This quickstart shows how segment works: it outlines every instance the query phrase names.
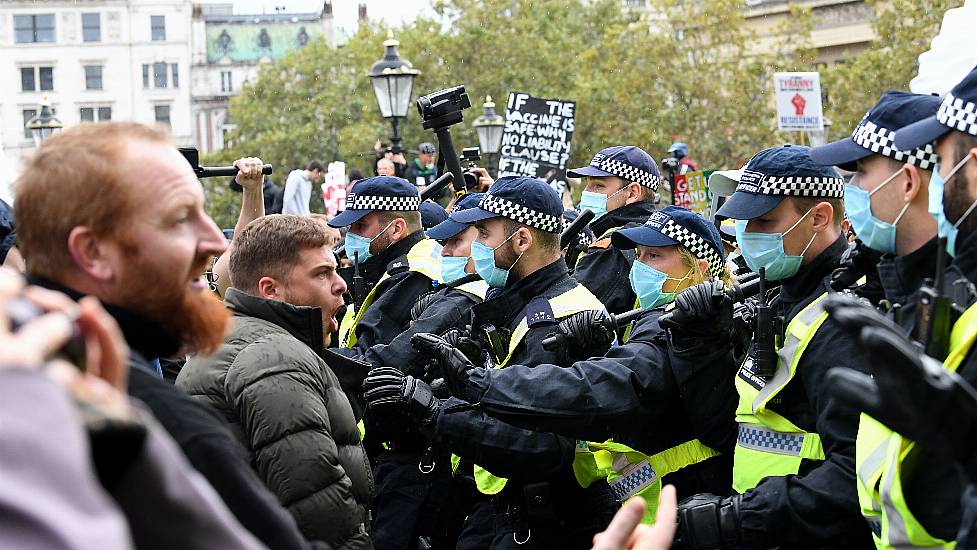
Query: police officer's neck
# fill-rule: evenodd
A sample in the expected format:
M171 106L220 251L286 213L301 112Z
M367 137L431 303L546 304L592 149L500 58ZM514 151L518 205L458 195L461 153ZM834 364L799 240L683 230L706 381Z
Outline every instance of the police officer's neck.
M519 260L515 263L511 269L508 277L506 286L509 287L514 283L531 275L545 268L561 258L560 250L542 250L534 246L528 249Z
M802 266L806 266L816 259L837 241L841 233L841 228L831 225L816 235L804 255Z

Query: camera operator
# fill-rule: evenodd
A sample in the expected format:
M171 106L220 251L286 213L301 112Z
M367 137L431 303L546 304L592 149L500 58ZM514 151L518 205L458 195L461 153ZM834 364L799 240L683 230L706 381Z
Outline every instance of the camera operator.
M374 149L376 156L374 171L374 175L384 175L379 172L378 165L381 159L386 159L393 163L394 167L394 175L401 178L405 177L407 166L407 162L402 152L394 153L393 149L389 146L384 146L379 139L374 145Z

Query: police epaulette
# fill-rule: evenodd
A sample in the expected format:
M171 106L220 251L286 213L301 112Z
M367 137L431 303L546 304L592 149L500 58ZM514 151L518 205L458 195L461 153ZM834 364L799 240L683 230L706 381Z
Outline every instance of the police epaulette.
M410 269L409 261L406 255L402 255L387 264L386 270L387 274L392 276Z

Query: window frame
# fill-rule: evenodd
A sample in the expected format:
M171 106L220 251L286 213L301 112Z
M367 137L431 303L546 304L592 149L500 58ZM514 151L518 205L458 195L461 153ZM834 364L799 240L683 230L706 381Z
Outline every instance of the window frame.
M39 14L14 14L13 18L14 36L14 44L22 44L56 43L57 36L56 31L56 20L53 13L41 13ZM30 19L30 28L18 27L18 20L26 17ZM40 27L37 19L42 18L50 18L50 27ZM30 40L21 40L20 33L30 31ZM41 39L40 34L41 31L50 31L50 35L49 39Z
M154 89L164 89L168 88L168 77L169 65L165 62L154 62L151 67L151 75ZM163 71L157 71L161 66Z
M154 104L154 119L156 123L161 124L165 124L171 127L172 114L171 105L167 103L165 104ZM160 118L160 109L165 109L166 116L165 120Z
M101 64L87 64L83 66L83 70L85 82L85 91L97 91L104 90L104 81L103 77L104 73L104 66ZM95 77L89 74L89 69L93 70L97 69L97 79L98 87L90 87L90 81Z
M151 15L150 18L151 41L166 41L166 20L165 15ZM161 26L156 24L161 21ZM156 34L158 30L160 34Z
M98 43L102 42L101 36L101 12L84 12L81 14L82 28L82 39L84 43ZM94 17L97 24L93 27L97 36L93 39L89 39L85 33L93 28L90 25L86 25L86 18Z

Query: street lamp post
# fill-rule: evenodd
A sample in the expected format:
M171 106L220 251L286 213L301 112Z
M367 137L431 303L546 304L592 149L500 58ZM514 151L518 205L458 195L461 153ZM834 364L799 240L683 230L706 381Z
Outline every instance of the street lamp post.
M499 151L503 134L504 122L503 117L499 115L495 112L495 105L490 96L486 96L485 102L483 105L483 114L476 118L473 125L477 133L482 153L488 157L488 169L494 178L497 171L497 163L491 162Z
M386 50L383 58L372 65L370 75L379 108L383 117L391 121L392 133L391 141L394 154L402 152L401 143L401 138L398 132L398 120L406 117L410 102L414 79L421 73L413 68L410 62L401 58L397 51L398 41L393 39L391 35L383 44Z
M47 97L42 100L40 112L28 121L26 128L31 131L35 146L39 147L43 141L49 137L55 132L63 128L62 122L55 116L50 107L50 103Z

